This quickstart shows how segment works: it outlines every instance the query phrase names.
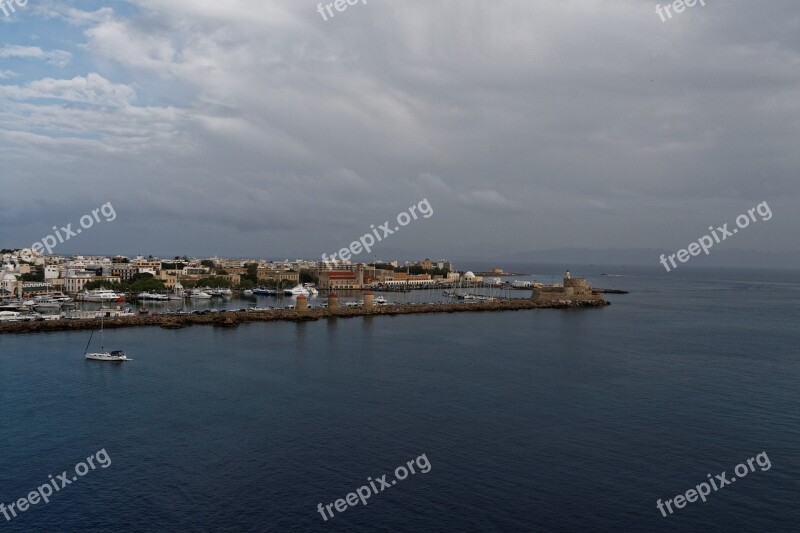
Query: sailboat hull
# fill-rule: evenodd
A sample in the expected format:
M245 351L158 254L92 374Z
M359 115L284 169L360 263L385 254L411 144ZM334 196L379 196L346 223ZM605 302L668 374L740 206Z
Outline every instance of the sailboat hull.
M124 353L120 354L113 354L106 352L100 353L88 353L84 356L88 360L104 361L113 362L126 362L133 360L129 358Z

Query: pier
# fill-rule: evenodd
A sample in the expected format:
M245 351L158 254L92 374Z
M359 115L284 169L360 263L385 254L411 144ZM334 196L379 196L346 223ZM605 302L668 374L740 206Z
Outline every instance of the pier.
M210 315L164 315L119 317L104 319L105 329L157 326L168 329L177 329L194 325L203 325L223 327L236 327L242 324L258 322L291 321L312 321L325 319L441 313L516 311L538 309L558 309L603 307L610 304L606 300L565 299L546 301L537 301L529 299L506 299L490 302L422 304L403 304L387 306L377 306L372 308L360 307L285 309L229 312ZM73 320L14 322L0 324L0 334L19 334L54 331L91 330L100 328L100 319L85 319Z

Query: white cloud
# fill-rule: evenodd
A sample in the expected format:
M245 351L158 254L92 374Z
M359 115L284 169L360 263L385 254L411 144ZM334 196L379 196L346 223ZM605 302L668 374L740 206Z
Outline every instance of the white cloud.
M70 62L72 55L70 52L62 50L54 50L46 51L39 47L27 46L10 45L0 48L0 58L41 59L46 61L59 67L64 67Z
M9 99L19 100L52 99L106 106L122 106L131 104L136 99L136 93L133 88L123 84L115 84L95 73L91 73L85 77L79 76L68 80L47 78L31 82L23 86L17 85L6 85L0 86L0 95Z

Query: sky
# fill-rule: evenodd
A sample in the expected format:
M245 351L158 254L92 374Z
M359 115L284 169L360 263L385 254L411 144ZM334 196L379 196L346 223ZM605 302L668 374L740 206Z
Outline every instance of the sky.
M765 201L773 218L756 221L716 248L746 249L779 262L775 254L797 251L800 144L800 11L796 0L708 0L662 21L654 2L641 0L367 0L322 17L317 2L302 0L132 0L115 2L30 0L0 21L0 247L26 247L96 209L110 201L117 218L98 222L54 248L54 253L140 254L288 258L316 258L344 247L399 214L427 199L434 214L413 220L357 258L494 257L563 248L605 251L643 249L672 253Z

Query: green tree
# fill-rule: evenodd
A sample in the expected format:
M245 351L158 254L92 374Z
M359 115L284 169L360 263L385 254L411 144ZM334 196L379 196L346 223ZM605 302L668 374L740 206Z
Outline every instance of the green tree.
M301 269L299 276L300 283L312 283L316 284L320 281L318 277L314 271L307 269Z
M239 285L238 288L243 290L248 289L252 289L256 287L256 285L252 280L242 277Z
M215 288L231 288L231 283L228 279L216 276L210 276L201 279L196 282L195 286Z
M258 285L259 282L257 273L258 265L257 263L249 263L245 265L246 273L241 276L242 281L246 280L250 280L254 285Z
M40 265L34 266L34 271L30 273L26 274L22 274L20 277L23 282L44 282L44 267Z

